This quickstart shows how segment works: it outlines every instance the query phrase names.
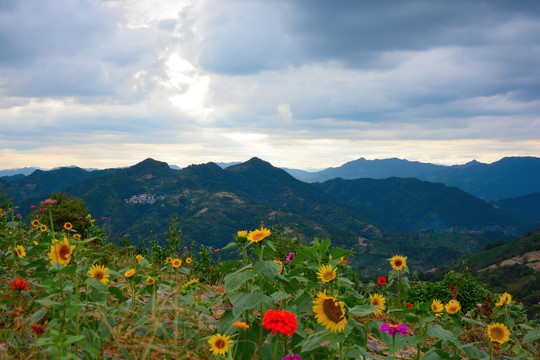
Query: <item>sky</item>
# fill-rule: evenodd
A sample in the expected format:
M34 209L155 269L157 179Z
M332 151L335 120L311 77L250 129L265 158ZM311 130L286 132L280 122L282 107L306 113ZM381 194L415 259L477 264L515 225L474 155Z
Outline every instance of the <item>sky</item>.
M45 168L74 165L86 168L107 168L133 165L149 157L182 167L197 163L245 161L256 156L276 166L308 170L335 167L359 158L374 159L396 158L441 164L462 164L474 159L488 164L507 156L540 156L540 1L457 0L453 1L197 0L0 0L0 169L34 166Z

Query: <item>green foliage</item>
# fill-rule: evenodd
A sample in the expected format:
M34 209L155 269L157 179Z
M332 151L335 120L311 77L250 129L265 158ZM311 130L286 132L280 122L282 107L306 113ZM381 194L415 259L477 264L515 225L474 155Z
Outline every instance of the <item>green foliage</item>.
M70 223L73 225L73 229L84 238L89 237L89 231L92 226L92 219L88 215L88 210L85 201L77 197L68 195L63 192L55 192L50 194L50 199L58 201L56 204L48 205L40 205L40 209L45 209L50 210L50 213L47 211L41 215L40 223L49 225L51 219L47 218L50 215L55 232L60 232L63 228L65 223Z
M409 302L413 303L422 302L432 303L433 299L437 299L444 303L449 302L455 295L460 304L464 313L476 309L478 303L484 303L487 295L488 291L478 280L467 274L451 271L445 275L444 280L429 283L425 283L420 281L411 282L411 288L409 294ZM451 290L451 286L455 287L455 292Z

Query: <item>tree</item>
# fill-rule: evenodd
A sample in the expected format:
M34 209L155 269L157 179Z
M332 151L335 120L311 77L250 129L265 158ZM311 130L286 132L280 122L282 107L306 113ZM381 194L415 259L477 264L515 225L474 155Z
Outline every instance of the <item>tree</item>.
M43 208L50 209L53 221L54 229L56 231L63 229L65 223L69 222L77 232L83 238L87 237L88 231L92 224L92 220L88 215L89 212L85 201L77 197L68 195L63 192L55 192L50 194L50 199L58 201L57 203L52 205L39 205ZM49 224L49 219L43 219L42 223ZM44 212L42 216L46 216L47 212Z

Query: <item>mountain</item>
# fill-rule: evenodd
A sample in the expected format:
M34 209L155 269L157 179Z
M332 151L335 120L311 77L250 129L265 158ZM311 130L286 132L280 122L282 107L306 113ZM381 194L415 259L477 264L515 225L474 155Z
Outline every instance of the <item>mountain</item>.
M21 202L25 199L61 190L68 186L76 184L86 179L100 176L104 174L116 170L112 169L106 170L87 171L78 167L67 167L54 170L46 171L38 169L27 176L21 177L19 176L6 178L0 178L0 188L12 198L16 204Z
M391 177L413 178L457 187L475 196L488 201L495 201L500 199L517 197L540 191L540 158L534 157L506 157L498 161L490 164L473 161L463 165L445 166L397 159L367 160L362 158L347 163L337 168L330 168L316 172L309 172L288 169L289 173L302 181L311 182L322 182L334 178L352 179L365 178L381 179Z
M10 176L17 175L28 175L32 173L39 168L35 167L25 167L23 168L18 168L10 169L0 170L0 177Z
M393 225L393 230L400 231L420 231L430 229L441 231L464 231L509 228L516 229L523 225L522 221L516 216L502 210L455 187L449 187L439 183L433 183L412 178L403 178L393 177L385 179L366 179L346 180L339 178L315 184L317 188L346 202L353 205L361 205L370 209Z
M524 220L529 224L528 228L540 228L540 193L532 193L527 195L515 198L497 200L494 204L502 210L515 214Z
M223 169L215 163L189 166L181 170L173 170L165 163L150 159L125 169L120 169L92 178L88 178L76 184L61 189L67 193L84 199L93 213L108 217L109 225L115 235L139 241L152 232L160 234L167 230L167 221L171 213L177 213L186 238L219 247L227 243L233 234L240 230L274 225L289 226L296 223L307 237L332 237L343 244L355 242L358 236L364 234L365 227L377 227L379 219L371 217L370 211L350 206L316 189L311 185L297 180L285 172L256 157L244 163Z

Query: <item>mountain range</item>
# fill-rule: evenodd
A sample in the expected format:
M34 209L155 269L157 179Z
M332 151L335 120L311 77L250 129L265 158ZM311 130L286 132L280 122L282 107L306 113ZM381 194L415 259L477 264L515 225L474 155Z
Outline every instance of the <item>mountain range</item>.
M94 217L108 216L106 225L114 238L127 238L136 243L143 242L151 233L158 234L166 233L170 214L176 212L186 241L195 241L216 247L223 247L237 230L250 230L264 226L277 225L287 230L294 226L306 239L330 237L336 244L357 249L358 256L366 265L388 257L397 251L415 256L426 268L458 257L464 253L478 251L488 242L498 239L510 239L512 235L538 226L538 198L535 194L489 203L458 188L412 178L360 179L349 180L340 178L318 183L308 183L295 178L285 171L257 158L245 162L224 167L213 163L189 166L183 169L175 169L163 162L148 159L128 168L89 171L74 167L46 171L38 170L29 175L0 177L0 189L12 197L22 213L54 191L62 191L85 200Z

